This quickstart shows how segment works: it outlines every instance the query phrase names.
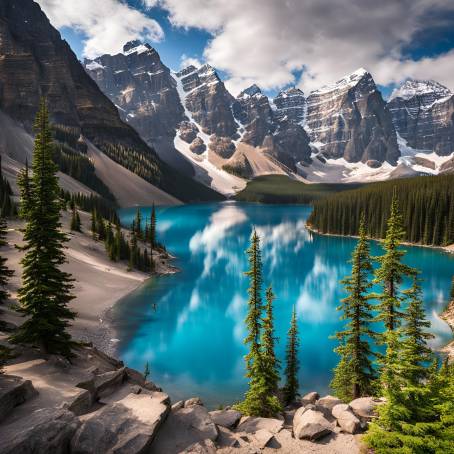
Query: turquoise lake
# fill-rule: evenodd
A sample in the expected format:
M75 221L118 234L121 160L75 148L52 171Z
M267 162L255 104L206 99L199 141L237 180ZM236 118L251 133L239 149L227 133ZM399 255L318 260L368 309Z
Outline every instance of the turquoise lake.
M314 235L306 230L305 222L312 209L308 206L275 206L227 202L218 204L189 205L158 209L158 238L176 258L174 264L182 270L177 274L153 278L117 304L113 312L113 323L119 337L118 354L128 366L143 370L146 362L150 363L151 379L165 389L173 401L198 395L210 408L240 400L246 388L243 357L247 348L243 345L248 282L243 273L247 268L246 252L253 225L261 237L264 285L272 284L276 296L275 305L276 334L279 339L276 352L281 359L284 355L286 335L293 305L297 308L301 345L299 355L301 367L299 377L301 392L316 390L321 393L328 392L332 369L338 358L333 352L336 342L329 337L343 325L336 309L345 293L339 281L351 271L347 262L356 243L355 239ZM406 247L405 263L420 269L423 280L423 291L427 314L432 324L433 346L444 345L451 337L450 328L436 316L446 304L454 268L454 255L423 247ZM122 223L128 227L132 222L136 208L120 211ZM381 255L380 243L371 242L372 255ZM150 208L142 208L142 215L149 217ZM156 312L151 306L156 303Z

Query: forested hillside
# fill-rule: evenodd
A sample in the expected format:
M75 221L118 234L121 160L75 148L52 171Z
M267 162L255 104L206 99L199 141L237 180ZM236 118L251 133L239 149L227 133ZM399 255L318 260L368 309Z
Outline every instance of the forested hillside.
M308 225L321 233L348 235L358 235L360 215L364 210L366 218L368 236L375 238L383 238L385 234L386 220L388 218L393 191L397 192L400 206L404 219L406 232L405 241L430 245L448 245L454 243L454 175L445 175L429 177L419 177L376 183L362 188L335 194L324 199L314 202L314 209L308 221Z
M249 181L246 187L235 196L236 200L251 202L275 204L308 204L337 192L354 189L363 185L359 183L347 184L334 183L332 184L307 184L284 175L264 175Z

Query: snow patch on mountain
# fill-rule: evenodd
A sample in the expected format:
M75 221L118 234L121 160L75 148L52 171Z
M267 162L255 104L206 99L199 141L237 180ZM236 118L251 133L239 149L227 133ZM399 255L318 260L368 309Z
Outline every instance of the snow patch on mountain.
M335 91L351 88L355 86L364 76L368 75L370 76L367 70L363 68L359 68L359 69L348 75L340 79L332 84L326 85L317 90L311 92L311 95L319 95L329 93Z
M448 88L437 82L432 80L408 80L399 87L393 90L390 96L389 101L398 97L403 99L408 100L416 96L426 95L429 94L433 95L434 99L440 99L448 97L453 94Z
M186 102L186 97L191 92L185 92L181 79L198 70L194 66L194 71L184 72L180 77L174 72L172 76L176 82L177 86L177 91L186 116L190 122L196 125L199 131L196 135L205 143L206 150L200 155L193 153L190 149L190 145L179 137L179 131L176 131L174 142L175 148L193 163L196 173L195 178L199 181L210 186L215 190L225 195L232 195L244 188L246 185L246 180L235 176L217 167L212 163L208 159L210 136L203 132L201 125L194 120L192 113L187 109ZM204 76L210 77L212 74L206 66L200 68ZM206 181L208 176L211 181ZM202 168L206 174L201 170Z

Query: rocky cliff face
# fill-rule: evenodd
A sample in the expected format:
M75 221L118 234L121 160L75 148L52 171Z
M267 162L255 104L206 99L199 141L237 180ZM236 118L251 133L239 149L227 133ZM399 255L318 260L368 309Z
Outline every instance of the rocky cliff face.
M434 81L425 81L409 80L393 92L388 103L388 107L396 130L409 146L416 149L430 152L434 151L441 156L446 156L454 152L454 95L449 89Z
M0 4L0 110L23 125L30 132L41 96L46 97L52 121L57 128L70 129L74 135L82 135L114 160L138 174L143 178L180 198L188 200L196 193L196 198L216 196L191 180L179 175L160 160L153 149L148 146L134 129L121 120L117 108L102 92L98 86L86 72L66 42L52 26L38 4L30 0L3 0Z
M399 153L396 136L391 117L386 105L371 76L367 71L361 69L331 85L310 94L307 100L307 110L306 125L311 138L325 157L337 159L342 157L349 162L374 162L382 163L386 161L392 164L396 164Z
M101 89L114 103L118 108L121 117L137 130L148 144L160 143L162 139L173 141L174 133L177 126L183 119L184 109L180 103L175 81L167 67L162 63L158 54L150 45L136 41L125 44L123 52L116 55L104 55L93 60L85 60L85 68L88 73L96 82Z

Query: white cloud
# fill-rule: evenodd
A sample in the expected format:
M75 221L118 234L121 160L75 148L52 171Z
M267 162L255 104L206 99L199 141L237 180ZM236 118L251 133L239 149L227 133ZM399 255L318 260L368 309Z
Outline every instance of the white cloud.
M139 11L118 0L80 0L76 2L69 0L37 0L53 25L58 28L69 27L81 32L87 37L84 43L84 56L91 58L107 53L115 54L121 51L124 44L128 41L134 39L142 39L154 42L159 41L164 38L164 33L158 22ZM156 2L150 0L146 0L148 6L154 6Z
M443 12L454 12L454 2L450 0L361 0L288 0L284 1L268 0L191 0L160 0L159 4L169 11L171 21L175 26L200 28L214 35L205 48L204 56L210 64L230 74L227 86L235 93L254 82L266 89L281 87L290 83L299 83L303 90L308 91L334 81L360 67L368 69L380 84L386 85L410 77L435 79L454 89L454 55L452 51L440 56L415 61L404 59L404 49L424 27L437 27L443 20ZM294 72L304 69L303 76L300 81L295 81Z
M202 64L198 58L188 56L185 54L181 55L180 69L183 69L191 65L196 67L197 68L198 68L203 65Z

